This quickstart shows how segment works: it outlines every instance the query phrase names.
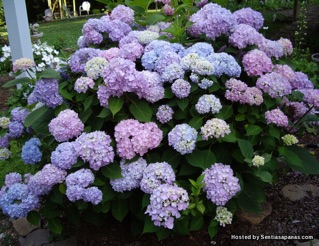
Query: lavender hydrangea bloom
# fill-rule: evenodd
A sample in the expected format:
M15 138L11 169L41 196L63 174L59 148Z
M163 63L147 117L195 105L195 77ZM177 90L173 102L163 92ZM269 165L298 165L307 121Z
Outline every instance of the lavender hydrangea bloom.
M109 91L105 85L99 85L98 87L97 96L101 106L108 108L108 100L111 95Z
M54 136L55 140L59 142L63 142L71 139L75 137L79 136L84 129L84 125L80 119L79 119L78 115L75 111L68 109L61 111L56 118L52 119L48 126L49 126L49 130L52 135Z
M140 157L137 161L129 163L125 163L125 159L122 159L120 163L122 178L112 179L110 179L110 183L114 191L119 192L129 191L133 189L138 188L140 185L141 180L143 176L143 171L146 169L147 165L146 161L142 158Z
M111 59L120 57L120 49L116 47L111 47L113 48L110 48L106 50L102 50L99 54L100 57L104 58L108 61L112 60Z
M100 33L104 31L103 22L102 20L91 18L93 19L90 19L83 25L82 32L83 37L85 38L86 44L100 44L103 40L103 35Z
M11 120L14 121L22 123L24 123L24 121L29 114L30 114L30 111L28 109L19 107L17 107L11 110Z
M108 34L109 38L113 41L119 41L124 37L130 32L132 31L132 29L129 25L122 21L117 19L116 19L105 23L105 29Z
M24 127L23 123L18 122L14 121L11 121L8 126L9 132L8 130L8 134L9 138L18 138L22 136L24 132Z
M304 94L304 98L303 99L308 105L313 106L317 109L319 108L319 89L300 89L298 90Z
M156 115L157 120L161 123L164 124L170 121L173 117L172 117L174 112L172 108L170 106L166 105L160 105L158 109Z
M162 184L173 184L176 178L175 175L174 171L171 166L166 162L155 162L157 163L152 163L150 164L144 169L143 176L140 183L140 187L143 192L150 194L152 194L154 190Z
M73 142L66 142L59 144L55 150L51 153L51 163L56 166L62 169L71 169L72 165L74 165L77 161L78 156L77 155L75 151L74 144Z
M134 11L130 8L123 5L117 5L112 11L110 15L110 18L113 20L119 20L129 25L132 25L134 21Z
M70 57L69 63L71 71L75 73L83 73L85 72L85 68L86 62L95 57L98 57L101 50L92 48L82 48L78 50Z
M213 85L214 83L214 81L212 80L210 80L206 78L202 79L198 84L198 86L202 89L207 89Z
M63 103L63 99L61 95L59 94L58 85L58 80L54 79L46 79L44 78L37 81L35 87L33 91L29 96L28 100L28 104L32 104L38 102L44 103L47 107L51 108L55 108Z
M8 133L6 134L2 137L0 137L0 148L5 148L9 147L9 144L10 134Z
M288 117L279 109L276 109L268 111L265 112L265 116L267 124L271 124L272 123L278 126L287 127L288 125Z
M295 72L294 75L293 79L290 82L291 85L293 90L296 89L313 89L314 87L313 83L309 79L307 75L305 73L301 72Z
M282 45L276 41L266 39L262 39L261 42L258 43L258 48L262 51L269 57L273 57L278 60L278 59L284 55L284 51Z
M156 102L164 98L165 88L164 90L163 84L161 80L161 78L159 74L155 72L152 72L145 70L141 72L140 72L146 82L146 89L145 87L142 96L148 101L152 103Z
M190 93L191 87L191 86L189 82L182 79L178 79L172 84L171 89L175 96L180 99L188 97Z
M126 159L132 159L137 153L141 156L148 152L148 150L156 148L160 143L163 137L163 133L162 132L155 123L151 122L144 123L140 123L136 120L130 119L126 119L128 120L123 120L116 125L114 135L117 146L117 151L119 156Z
M67 187L66 191L66 195L68 199L72 202L76 202L75 201L83 199L84 194L85 192L85 188L80 187L82 186L75 185L73 186L71 186Z
M74 90L78 93L86 93L86 92L90 87L91 89L93 88L95 84L92 78L86 77L81 77L77 79L74 86Z
M221 103L219 99L213 95L206 94L201 96L195 106L197 112L201 114L203 114L211 112L214 114L219 112L220 111L222 107Z
M111 139L109 135L102 131L96 131L89 133L82 133L76 140L74 144L75 149L78 156L82 158L84 161L88 161L90 166L94 170L98 170L102 167L107 165L113 162L114 157L114 153L113 148L111 145Z
M84 190L83 199L85 202L89 202L93 204L93 205L97 205L98 204L102 201L103 195L102 191L100 190L96 187L90 187Z
M281 97L285 95L289 95L291 93L292 89L290 84L287 79L280 74L273 72L261 76L257 81L255 86L271 96L272 98L276 98Z
M277 41L282 47L283 49L283 55L288 56L292 54L293 52L293 47L291 41L289 39L281 38Z
M125 59L132 60L130 61L135 61L140 58L143 54L144 49L142 45L138 43L133 43L135 42L123 45L122 46L119 51L119 56Z
M261 13L252 9L248 7L249 8L243 8L238 10L233 13L234 17L235 17L238 24L244 24L249 25L258 31L263 25L264 23L264 19Z
M192 153L195 148L197 136L197 130L185 123L177 125L168 133L168 144L173 147L176 151L183 155L187 154Z
M229 43L235 47L241 49L245 48L249 45L256 45L260 43L264 39L263 35L259 33L252 27L248 25L244 24L241 24L237 25L233 28L232 33L229 37Z
M28 185L29 188L32 193L39 196L43 195L47 195L51 190L55 184L61 183L64 181L67 174L66 171L63 170L51 164L46 164L43 168L30 178Z
M23 218L27 216L28 212L32 211L40 206L40 202L39 197L31 193L26 184L16 183L11 186L8 189L0 198L0 205L4 214L6 214L10 216L10 218Z
M32 138L26 142L22 148L22 152L21 157L26 164L34 164L41 161L42 155L42 153L39 147L42 145L41 141L37 138Z
M189 20L194 23L188 28L188 32L194 37L198 37L202 34L204 34L209 38L213 40L223 34L228 34L230 30L237 22L235 16L228 10L224 8L217 4L211 3L207 4L201 9L191 16Z
M264 52L260 50L254 49L245 54L242 60L243 66L245 71L247 72L248 76L259 76L263 74L263 73L267 73L272 71L273 65L271 60Z
M21 174L14 172L10 172L12 173L8 173L5 177L5 185L7 188L13 185L13 184L20 183L22 182L22 178Z
M203 182L205 185L203 189L206 193L208 199L210 200L215 204L219 206L224 206L232 197L236 195L236 193L240 191L240 187L238 178L234 176L233 171L229 165L225 165L221 163L215 163L209 168L205 169L203 173L204 177Z
M291 84L294 79L295 73L290 66L286 65L282 65L276 64L273 68L273 72L279 73L280 74L287 79L290 84Z
M186 190L175 185L166 184L162 184L152 192L150 199L150 203L147 208L145 213L150 215L152 220L156 226L162 226L171 230L174 226L174 218L178 218L181 216L180 211L188 209L189 203L189 198Z
M155 68L156 72L157 71L161 76L162 74L168 66L175 62L175 63L179 64L181 59L181 58L177 53L168 51L161 54L156 61Z
M188 48L184 51L183 56L194 53L201 57L203 57L205 58L210 55L214 53L214 49L212 45L208 43L204 42L197 42Z
M66 182L66 186L68 187L75 186L79 186L83 188L87 188L89 185L93 183L95 178L93 172L89 169L83 168L81 169L68 175L65 180Z
M161 75L161 78L163 82L166 81L171 82L177 79L180 79L184 77L185 72L181 65L182 64L176 63L178 62L173 62L173 63L167 66Z
M206 59L212 64L213 68L213 75L219 77L223 74L225 74L231 77L239 77L241 73L241 68L233 56L227 54L227 53L222 52L220 53L216 53L209 55Z
M207 140L210 138L215 138L217 139L225 136L226 135L231 133L230 128L230 127L224 120L216 118L214 118L207 121L204 126L201 127L201 131L202 137L203 140Z

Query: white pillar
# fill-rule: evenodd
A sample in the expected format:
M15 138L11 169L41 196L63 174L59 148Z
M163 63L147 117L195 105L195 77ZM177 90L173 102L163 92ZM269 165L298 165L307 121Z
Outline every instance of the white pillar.
M31 40L28 20L27 15L25 0L3 0L3 4L8 34L12 57L12 61L21 58L28 58L34 60L33 56Z

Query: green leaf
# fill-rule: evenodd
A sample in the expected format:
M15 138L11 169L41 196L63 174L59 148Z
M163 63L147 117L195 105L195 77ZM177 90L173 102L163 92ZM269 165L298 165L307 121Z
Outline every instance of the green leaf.
M105 118L111 114L111 113L110 109L106 108L103 108L100 113L100 114L96 116L99 118Z
M183 112L187 107L189 104L189 99L187 98L183 98L185 99L181 99L177 101L177 103L181 110L182 108Z
M298 159L301 160L302 167L298 167L299 162L296 166L296 162L292 160L290 160L294 162L292 163L287 163L294 169L308 175L313 174L319 174L319 163L315 155L312 154L307 150L296 145L295 145L284 147L288 150L296 155L297 155ZM286 155L285 157L286 161L287 161Z
M147 19L147 24L149 25L153 25L158 22L163 21L165 18L166 17L162 15L157 13L154 13L150 15Z
M156 232L156 234L158 241L164 240L165 239L169 237L172 233L171 231L165 228L160 228L160 230Z
M202 214L204 214L205 210L206 210L205 206L201 203L197 203L196 206L197 210Z
M151 233L156 232L160 230L160 227L156 226L155 226L153 222L149 216L148 215L145 219L144 227L143 230L143 234L146 233Z
M246 118L246 114L237 114L235 117L235 121L236 121L240 122L245 120Z
M25 127L32 127L36 132L41 133L46 135L49 134L48 124L49 124L51 120L55 117L53 108L52 110L44 106L41 107L31 112L26 118L24 122Z
M111 179L121 178L122 177L121 173L121 169L119 165L115 162L101 168L101 171L104 176Z
M256 198L261 195L257 193L263 193L262 189L256 185L245 183L245 187L244 188L238 196L238 204L240 208L246 211L252 212L254 213L258 213L261 211L260 206L259 199Z
M143 100L138 100L136 101L132 101L129 107L130 112L132 113L136 120L140 121L141 122L149 122L151 119L152 115L152 111L148 103Z
M117 112L118 113L121 110L124 103L124 100L121 96L120 98L116 97L110 97L108 101L108 106L110 110L112 112L113 118Z
M46 220L48 221L48 227L50 230L51 231L56 234L61 234L62 232L63 227L61 222L59 218L56 217L54 218Z
M114 218L120 222L122 222L129 211L128 204L126 200L114 200L116 201L112 201L111 208L112 214Z
M203 170L210 167L211 166L216 162L216 160L215 156L211 150L205 150L201 151L199 150L195 150L190 154L186 155L186 159L189 164L196 167L202 168Z
M16 85L26 83L30 83L32 80L30 78L26 77L21 77L23 78L19 78L12 80L11 80L7 82L3 85L1 86L5 88L6 88Z
M252 136L257 135L262 131L262 128L256 125L250 125L246 128L246 132L248 136Z
M233 117L233 109L232 105L224 105L218 114L216 114L216 117L222 119L227 120L225 119L229 119L232 115Z
M305 171L303 165L302 161L296 153L290 149L291 148L281 146L278 150L281 155L283 156L289 166L294 169L299 171L303 172Z
M273 180L273 177L271 173L267 171L264 171L259 169L255 171L255 175L261 179L262 181L267 183L272 184Z
M59 73L53 69L47 69L43 71L38 75L38 77L39 79L44 78L54 78L59 80L61 78Z
M175 167L176 165L177 167L180 163L181 155L177 152L171 149L167 149L163 154L162 157L162 161L164 161L170 164Z
M33 225L40 225L40 221L41 217L39 212L37 211L30 211L27 216L27 218L28 222L29 222Z
M85 100L83 104L84 106L84 110L86 110L91 107L93 100L93 95L89 96L85 99Z
M198 129L202 126L203 122L203 117L195 117L191 119L189 123L190 126L196 129Z
M254 154L254 152L252 144L250 142L246 140L238 139L238 144L240 149L243 156L248 159L252 159Z
M218 222L215 220L211 220L210 225L209 223L208 231L210 238L211 238L215 237L217 233L219 228L218 226Z
M271 136L277 139L281 138L280 137L280 130L276 127L272 125L269 125L269 132Z
M71 93L65 89L59 88L59 94L64 98L72 101L73 99L74 94L75 96L74 92L71 92Z

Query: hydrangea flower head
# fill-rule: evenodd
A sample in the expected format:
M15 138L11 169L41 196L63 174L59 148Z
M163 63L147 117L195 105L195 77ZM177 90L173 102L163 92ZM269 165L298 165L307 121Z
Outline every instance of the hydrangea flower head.
M252 9L248 7L249 8L243 8L238 10L233 13L234 17L235 17L238 24L244 24L248 25L252 27L258 31L263 25L264 23L264 19L261 13Z
M206 193L208 199L218 206L223 206L234 196L240 191L240 187L238 178L234 176L233 171L229 165L225 165L221 163L215 163L209 168L205 169L203 173L204 177L203 182L205 185L203 189Z
M282 137L281 138L286 146L290 146L294 144L297 144L299 142L297 138L295 138L297 137L291 134L287 134Z
M55 140L59 142L64 142L69 140L75 137L79 136L84 129L84 125L80 119L79 119L78 115L75 111L68 109L61 111L56 118L52 119L50 123L49 124L49 129L50 133L54 136Z
M256 45L260 43L264 39L263 35L259 33L256 29L246 24L238 24L233 28L232 33L229 37L229 43L235 47L241 49L245 48L250 45Z
M268 111L265 112L265 116L267 124L271 124L272 123L278 126L287 127L288 125L288 118L279 108Z
M152 163L150 164L144 169L142 178L140 183L140 187L143 192L150 194L152 194L156 188L160 186L162 184L173 184L176 178L175 175L174 171L171 166L166 162L155 162L157 163Z
M24 71L25 71L35 66L35 62L32 60L28 58L22 58L15 60L13 63L13 72Z
M254 49L245 54L242 60L243 66L245 71L247 72L248 76L259 76L265 73L271 72L273 67L272 61L271 60L264 52L260 50Z
M271 72L263 75L259 78L258 78L256 83L256 87L260 89L269 95L273 98L276 98L291 94L292 89L291 86L289 82L285 77L280 74L275 72Z
M258 48L262 51L269 57L273 57L278 60L278 59L284 55L284 51L282 45L276 41L266 39L265 37L264 39L260 40L262 41L258 43Z
M289 39L283 38L281 37L277 42L282 46L283 50L283 55L288 56L292 54L293 52L293 47L291 41Z
M26 164L34 164L41 161L42 155L42 151L41 153L40 146L42 145L41 141L37 138L32 138L26 142L22 148L22 150L21 157Z
M101 51L102 50L91 48L82 48L78 50L70 57L69 64L71 71L75 73L83 73L85 72L85 68L87 61L88 61L95 57L98 57Z
M218 98L211 94L206 94L201 96L195 106L197 112L201 114L205 114L211 112L214 114L219 112L222 107L220 100Z
M0 161L4 160L9 159L11 155L11 151L7 148L0 148Z
M212 69L213 73L212 74L218 77L219 77L223 74L225 74L231 77L239 77L241 73L241 68L239 64L237 62L234 57L224 52L219 52L221 53L214 53L208 56L207 59L212 65Z
M62 142L64 143L60 143L57 147L51 154L51 163L57 167L61 168L66 170L71 168L77 161L78 156L76 153L74 146L74 142Z
M2 137L0 137L0 148L5 148L9 147L9 143L10 135L11 134L7 133Z
M87 61L85 65L85 71L88 77L94 80L98 79L101 76L103 68L108 64L108 62L105 58L101 57L93 57L93 58Z
M263 166L265 164L265 160L264 157L257 155L256 154L252 160L252 165L258 167Z
M185 80L181 79L177 79L172 85L171 87L172 91L175 95L176 97L180 99L188 97L190 93L191 87L190 83Z
M10 121L10 118L8 117L0 117L0 127L4 129L7 129Z
M120 4L121 5L116 6L112 11L110 15L110 19L115 20L119 20L129 25L132 25L134 21L134 11L130 8Z
M159 107L157 111L156 116L157 120L163 124L164 124L170 121L173 117L173 113L174 113L173 109L169 106L165 104L160 106Z
M89 133L83 133L75 140L74 147L78 156L82 158L84 161L88 161L90 166L94 170L98 170L102 167L107 165L113 162L114 157L114 153L113 148L111 145L111 139L109 135L102 131L96 131Z
M11 121L8 126L8 131L9 129L8 134L9 138L14 138L12 139L18 138L22 136L24 132L24 127L23 123L22 123L15 121Z
M183 155L187 154L192 153L195 148L197 136L197 130L185 123L177 125L168 133L168 144L173 147L176 151Z
M293 79L289 81L292 87L292 89L313 89L314 87L313 83L312 82L305 73L301 72L294 72L294 74Z
M154 225L158 226L162 226L171 230L174 226L174 219L181 217L180 211L188 209L189 203L189 198L186 190L175 185L166 184L162 184L153 191L150 198L150 203L147 208L145 213L150 215Z
M138 188L140 185L141 180L143 176L143 171L146 169L147 165L146 161L142 158L140 157L137 161L129 163L127 163L123 158L120 163L122 178L112 179L111 178L110 183L114 191L119 192L129 191L133 189Z
M203 140L207 140L210 138L215 138L217 139L223 137L231 132L229 126L224 120L216 118L214 118L207 121L204 126L201 127L201 132Z
M143 77L146 82L146 88L144 88L143 97L144 98L149 102L153 103L158 101L164 98L165 88L164 90L163 84L161 80L161 78L159 74L155 72L151 72L146 70L144 70L140 72L141 76Z
M10 172L12 173L8 173L5 177L5 182L4 182L6 187L9 187L16 183L20 183L22 182L22 178L21 174L14 172Z
M225 227L226 224L231 224L232 222L233 215L232 213L228 211L226 207L218 206L216 210L216 215L214 219L222 226Z
M81 77L77 79L74 85L74 90L78 93L86 93L86 92L90 87L91 89L93 88L95 84L93 79L88 77Z
M29 114L30 114L30 111L28 109L19 107L17 107L11 110L11 120L14 121L22 123L24 123L24 121Z

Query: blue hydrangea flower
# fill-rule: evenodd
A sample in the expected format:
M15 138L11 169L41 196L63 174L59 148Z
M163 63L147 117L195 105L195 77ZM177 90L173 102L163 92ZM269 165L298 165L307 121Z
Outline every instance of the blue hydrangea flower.
M76 153L73 142L66 142L59 144L55 150L51 154L51 163L56 166L62 169L70 169L77 161L78 156Z
M34 164L41 161L42 155L42 153L39 147L42 145L40 140L37 138L32 138L26 142L22 148L22 152L21 157L26 164Z
M192 153L195 148L196 141L197 137L197 133L196 129L193 128L187 124L183 123L185 124L180 124L175 126L168 134L168 144L173 147L176 151L183 155L187 154Z

